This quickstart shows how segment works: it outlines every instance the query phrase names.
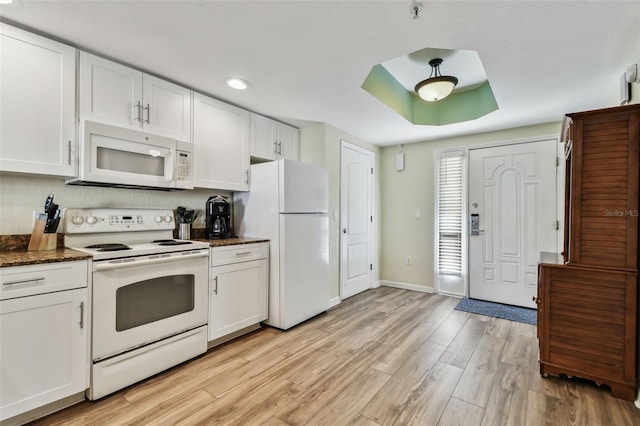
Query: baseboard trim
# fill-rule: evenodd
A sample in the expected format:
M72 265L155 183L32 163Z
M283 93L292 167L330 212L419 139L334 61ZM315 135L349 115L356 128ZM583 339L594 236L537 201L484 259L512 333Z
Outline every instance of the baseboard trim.
M341 303L341 301L340 297L336 297L329 300L329 308L331 308Z
M391 287L403 289L420 292L430 293L434 293L434 288L432 287L426 286L407 283L396 282L392 281L380 280L381 285Z
M372 286L372 288L377 288L381 286L382 286L382 281L376 281Z

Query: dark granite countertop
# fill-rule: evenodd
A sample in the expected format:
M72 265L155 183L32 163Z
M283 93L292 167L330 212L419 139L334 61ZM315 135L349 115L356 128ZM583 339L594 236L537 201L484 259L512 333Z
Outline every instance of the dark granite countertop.
M219 239L195 239L198 241L209 242L210 247L217 247L237 245L241 245L258 243L269 242L269 239L245 238L233 237L235 238Z
M4 251L0 252L0 268L18 266L41 264L50 263L70 261L85 260L91 258L89 254L70 249L60 248L55 250L39 251L22 251L18 250L12 251Z
M92 258L89 254L71 249L63 248L60 239L57 250L39 251L28 251L27 249L29 238L29 234L24 235L6 235L0 236L0 268L18 266L41 264L59 262L82 260ZM269 239L244 238L229 238L227 239L193 239L196 241L208 242L211 247L216 247L251 244L265 242L269 242Z

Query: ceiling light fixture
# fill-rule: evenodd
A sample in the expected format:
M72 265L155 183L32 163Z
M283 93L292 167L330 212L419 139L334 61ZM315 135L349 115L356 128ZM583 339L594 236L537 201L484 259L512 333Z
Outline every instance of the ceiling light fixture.
M13 0L0 0L0 5L7 5L13 3Z
M410 7L410 12L414 20L419 18L420 16L420 12L421 12L423 8L423 4L419 2L413 1Z
M249 85L246 81L239 79L234 78L227 81L228 86L235 89L240 90L245 90Z
M451 76L441 76L439 67L443 61L441 58L436 58L429 61L429 64L432 68L430 76L428 79L422 81L415 86L415 90L419 97L428 102L433 102L441 100L447 97L458 83L458 78Z

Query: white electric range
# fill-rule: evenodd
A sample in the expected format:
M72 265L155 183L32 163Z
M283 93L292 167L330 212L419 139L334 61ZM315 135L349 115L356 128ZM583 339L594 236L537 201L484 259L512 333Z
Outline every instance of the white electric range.
M207 350L209 244L205 242L173 239L173 232L176 226L173 211L162 209L67 209L65 213L65 247L92 254L92 327L91 350L92 367L89 399L97 399L202 353Z

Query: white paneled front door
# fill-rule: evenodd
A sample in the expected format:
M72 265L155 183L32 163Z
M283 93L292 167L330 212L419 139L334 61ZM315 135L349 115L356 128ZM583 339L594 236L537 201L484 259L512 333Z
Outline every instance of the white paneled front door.
M372 284L371 257L372 237L371 225L372 219L372 173L373 157L372 153L343 142L341 153L341 254L340 270L341 276L341 298L345 299L370 288Z
M477 232L470 224L469 251L469 297L478 299L513 305L536 308L532 298L536 295L537 283L537 265L538 253L542 251L556 251L557 244L556 171L556 156L557 140L542 141L470 150L469 163L469 211L478 221Z

